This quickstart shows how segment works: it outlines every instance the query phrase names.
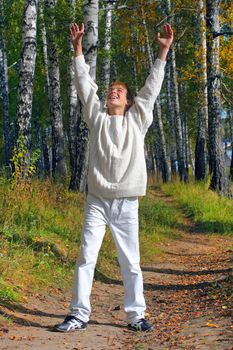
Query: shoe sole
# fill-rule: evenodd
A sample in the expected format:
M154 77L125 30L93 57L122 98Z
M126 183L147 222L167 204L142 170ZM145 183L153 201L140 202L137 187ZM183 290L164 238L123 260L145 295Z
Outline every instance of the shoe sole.
M55 327L54 326L53 331L55 331L65 333L69 333L77 331L84 331L87 329L85 328L79 328L68 330L62 330Z
M128 326L128 330L135 332L149 332L155 329L153 328L155 327L152 327L146 330L141 330L130 328Z

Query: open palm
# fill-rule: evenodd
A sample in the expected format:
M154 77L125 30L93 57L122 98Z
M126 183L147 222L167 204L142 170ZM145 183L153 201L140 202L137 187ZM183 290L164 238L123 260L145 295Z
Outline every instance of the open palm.
M163 26L164 32L162 37L160 33L157 34L157 39L160 46L160 47L169 49L173 41L173 31L170 25L168 24L166 24Z
M82 23L80 28L76 23L73 23L71 27L70 28L70 35L71 39L74 49L81 43L83 35L84 35L84 24Z

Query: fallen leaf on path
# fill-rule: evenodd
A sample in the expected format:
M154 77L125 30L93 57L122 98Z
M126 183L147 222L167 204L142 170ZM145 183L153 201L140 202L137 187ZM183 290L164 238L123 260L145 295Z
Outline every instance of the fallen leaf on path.
M215 328L219 328L220 326L219 325L207 322L206 325L206 326Z

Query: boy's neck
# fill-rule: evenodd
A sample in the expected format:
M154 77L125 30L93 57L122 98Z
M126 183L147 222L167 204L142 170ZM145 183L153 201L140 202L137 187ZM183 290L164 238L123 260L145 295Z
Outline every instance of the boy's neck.
M108 114L111 115L124 115L125 113L125 106L124 108L120 107L111 107L109 108L108 109Z

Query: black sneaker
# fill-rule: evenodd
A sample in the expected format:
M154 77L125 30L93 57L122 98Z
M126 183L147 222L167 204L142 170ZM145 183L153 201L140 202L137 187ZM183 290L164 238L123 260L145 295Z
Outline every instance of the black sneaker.
M146 320L147 319L142 318L138 320L134 322L133 322L130 324L128 324L128 329L134 331L150 331L154 329L153 325Z
M74 316L70 315L68 315L62 323L54 326L54 330L56 331L63 332L71 332L77 330L85 330L87 326L87 323L86 323Z

